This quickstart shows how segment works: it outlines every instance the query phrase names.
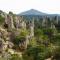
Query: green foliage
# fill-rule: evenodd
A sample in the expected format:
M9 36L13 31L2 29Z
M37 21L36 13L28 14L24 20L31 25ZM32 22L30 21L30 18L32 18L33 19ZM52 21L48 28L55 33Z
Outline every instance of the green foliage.
M53 36L52 39L52 43L57 44L55 45L60 45L60 34L57 34Z
M13 43L18 45L20 43L26 40L27 31L25 30L20 30L19 33L19 35L15 36L14 41L13 39Z
M0 24L4 23L5 18L0 15Z
M54 30L52 29L50 29L46 28L48 29L43 29L44 34L49 35L47 36L51 36L53 34Z
M35 36L38 44L44 43L44 44L48 45L48 39L49 41L48 35L47 35L43 32L46 32L42 29L39 29L35 30Z
M13 15L13 12L10 11L9 14Z
M48 27L47 28L42 28L42 26L40 26L42 21L41 22L40 21L36 23L36 21L35 22L37 25L34 25L38 27L35 27L35 29L34 29L34 37L31 38L29 38L29 43L26 50L23 51L23 60L44 60L51 57L52 55L56 60L59 59L60 60L60 33L56 32L56 30L53 28L52 29L50 27L51 22L49 18L47 18L47 22L46 22ZM17 35L16 35L12 33L12 37L14 38L12 39L15 46L14 46L18 52L18 49L20 49L20 47L21 47L21 50L20 51L23 49L24 49L24 46L22 46L23 45L25 44L21 42L24 42L26 40L26 36L29 35L30 32L30 29L28 33L28 30L25 29L21 29L17 32ZM11 59L10 60L21 60L21 58L18 55L15 54L11 56ZM4 20L4 18L0 15L0 24L3 23ZM15 15L14 16L12 12L9 12L9 14L13 15L13 18L15 20ZM11 30L15 33L15 30L14 29ZM19 47L19 44L22 43L21 46ZM11 31L8 31L8 32L11 32ZM57 33L54 35L54 33ZM7 52L7 50L6 51ZM55 19L56 19L56 18ZM41 19L42 20L42 19ZM38 24L37 23L38 23ZM49 26L48 25L49 25ZM22 46L22 47L21 46Z
M16 36L13 42L14 44L19 45L20 42L25 40L25 37L20 36Z
M29 45L33 47L34 46L36 46L37 42L36 44L36 39L34 38L32 38L29 43Z
M24 60L31 60L29 59L34 60L45 60L43 59L47 58L51 56L51 52L49 48L47 48L43 45L39 45L41 46L29 47L28 46L27 50L23 56Z
M12 55L10 60L22 60L21 57L18 56L20 55L14 54Z
M43 31L40 29L36 29L34 32L36 36L38 36L43 35Z
M60 60L60 47L59 47L54 51L53 58L53 59Z
M20 31L20 35L26 37L26 36L28 33L29 32L25 29L21 29Z

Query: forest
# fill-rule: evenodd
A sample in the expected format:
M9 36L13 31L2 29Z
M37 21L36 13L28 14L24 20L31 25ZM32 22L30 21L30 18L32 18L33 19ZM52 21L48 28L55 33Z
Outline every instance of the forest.
M18 15L16 15L11 12L9 14L4 14L0 15L0 60L60 60L60 23L59 19L57 23L57 16L53 17L52 21L51 19L50 21L50 17L40 18L38 15L38 18L34 17L30 18L32 17L28 18L31 20L27 20L29 19L25 16L26 17L19 16L17 20L16 16ZM8 44L5 46L5 48L3 48L6 43ZM19 21L20 21L20 23L16 22ZM6 16L7 15L7 19ZM25 25L26 23L26 27ZM18 20L19 19L21 20ZM9 22L6 22L7 21Z

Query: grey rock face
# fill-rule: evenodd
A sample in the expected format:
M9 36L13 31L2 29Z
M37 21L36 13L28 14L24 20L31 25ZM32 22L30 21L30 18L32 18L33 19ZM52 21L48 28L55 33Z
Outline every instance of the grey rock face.
M9 30L10 29L12 28L13 30L14 26L13 17L10 15L6 15L5 18L5 22L8 26Z
M31 24L30 25L30 31L31 31L30 35L33 36L34 36L34 17L33 20Z
M17 28L18 30L19 26L19 20L17 16L16 16L14 21L16 29Z
M14 28L14 25L13 18L10 14L8 17L9 21L9 28Z
M16 16L15 19L15 26L17 29L22 28L26 28L26 23L24 22L22 17Z

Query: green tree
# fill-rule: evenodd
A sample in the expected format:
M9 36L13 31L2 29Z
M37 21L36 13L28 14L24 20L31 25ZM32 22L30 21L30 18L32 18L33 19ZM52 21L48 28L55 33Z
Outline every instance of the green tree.
M0 26L3 22L4 23L5 18L0 15Z
M22 60L20 56L19 58L19 55L15 54L13 54L10 59L11 60Z
M42 43L41 45L33 47L29 46L31 47L28 47L26 51L23 55L23 59L26 60L43 60L50 57L51 55L51 53L50 48L46 48Z

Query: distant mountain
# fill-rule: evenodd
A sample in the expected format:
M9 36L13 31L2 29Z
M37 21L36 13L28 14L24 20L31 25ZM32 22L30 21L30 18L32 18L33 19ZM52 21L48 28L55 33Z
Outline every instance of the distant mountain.
M23 12L17 15L48 15L45 13L41 12L34 9L30 9L30 10Z

